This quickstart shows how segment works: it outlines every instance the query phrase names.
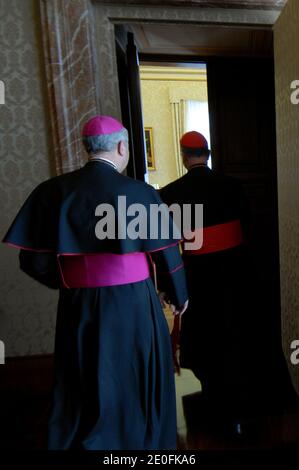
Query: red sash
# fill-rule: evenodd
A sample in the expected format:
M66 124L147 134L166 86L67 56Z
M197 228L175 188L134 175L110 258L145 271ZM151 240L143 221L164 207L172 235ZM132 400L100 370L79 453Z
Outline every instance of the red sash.
M184 250L184 255L198 255L212 253L219 251L223 251L241 245L243 241L242 228L239 220L235 220L233 221L217 225L211 226L201 229L196 229L196 232L201 231L198 235L203 237L203 244L201 248L194 250Z

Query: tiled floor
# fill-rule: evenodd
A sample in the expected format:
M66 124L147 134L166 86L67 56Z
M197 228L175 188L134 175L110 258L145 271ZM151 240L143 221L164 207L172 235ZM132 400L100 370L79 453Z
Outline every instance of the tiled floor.
M177 423L178 435L181 441L186 440L187 432L186 420L185 420L183 404L183 397L189 394L192 394L201 391L201 386L200 382L189 369L180 369L180 375L176 374L175 377L176 388L177 418Z
M178 448L186 450L232 450L252 449L256 450L290 448L299 450L299 399L297 405L280 408L273 407L260 412L250 421L246 423L243 434L238 434L237 429L229 423L219 421L214 423L214 416L209 423L204 412L204 423L201 417L201 411L198 406L201 389L201 384L191 371L186 369L181 369L181 374L176 376L177 417L178 435ZM171 332L173 324L173 315L169 309L163 309Z

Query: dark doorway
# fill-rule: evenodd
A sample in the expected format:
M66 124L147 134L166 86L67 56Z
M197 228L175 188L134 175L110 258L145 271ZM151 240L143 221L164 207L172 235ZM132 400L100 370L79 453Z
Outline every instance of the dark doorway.
M257 304L256 329L261 367L260 375L256 377L256 386L263 388L263 392L277 402L282 403L288 397L292 396L293 389L282 351L281 339L280 290L279 266L278 223L276 157L274 72L273 67L272 32L267 31L268 48L266 53L260 54L252 52L239 55L224 53L220 56L214 53L201 56L171 55L157 53L143 53L139 56L141 62L191 62L198 63L204 61L207 65L211 141L214 169L240 179L246 191L250 203L252 216L252 227L250 243L254 261L256 278L252 282L253 290L252 294ZM133 158L140 158L137 150ZM121 109L125 109L124 101ZM144 162L144 152L141 157Z

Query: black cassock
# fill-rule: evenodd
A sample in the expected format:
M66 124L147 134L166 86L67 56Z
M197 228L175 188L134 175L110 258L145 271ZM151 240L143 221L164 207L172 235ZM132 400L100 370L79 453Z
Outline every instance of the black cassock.
M161 290L166 289L173 303L183 305L187 298L185 275L176 240L170 235L168 239L99 239L94 232L99 218L94 215L96 207L103 203L112 205L118 215L118 196L127 196L126 205L141 203L148 209L150 204L160 204L161 200L152 187L122 175L107 163L98 161L88 163L80 170L48 180L37 187L26 201L3 241L21 248L19 265L27 274L48 287L60 289L55 340L55 372L52 407L48 427L48 449L122 450L143 449L172 449L176 447L176 415L173 365L168 327L150 275L136 282L89 287L67 286L64 274L64 263L84 262L106 254L122 255L121 258L143 254L156 263ZM107 268L110 274L114 275L113 264ZM72 278L72 271L67 274Z
M254 287L251 264L246 244L239 241L227 248L221 249L227 228L238 224L244 241L250 229L250 213L247 201L242 188L238 180L217 173L204 166L196 166L181 178L162 189L160 193L162 200L169 205L174 203L185 204L203 204L203 247L205 247L205 234L209 235L209 231L216 229L218 248L195 253L184 252L183 257L185 266L189 296L189 306L182 318L180 346L180 362L182 367L190 368L201 381L206 397L223 408L229 413L242 411L253 399L254 388L256 388L254 381L254 368L256 364L254 335L254 331L257 327L253 320L254 306L249 295Z

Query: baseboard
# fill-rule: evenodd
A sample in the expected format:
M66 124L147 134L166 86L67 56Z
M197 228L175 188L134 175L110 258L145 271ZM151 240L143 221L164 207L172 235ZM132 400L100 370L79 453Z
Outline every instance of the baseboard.
M0 393L20 393L37 394L48 393L52 386L53 382L53 370L54 356L49 354L50 355L40 355L6 358L6 363L0 366Z

